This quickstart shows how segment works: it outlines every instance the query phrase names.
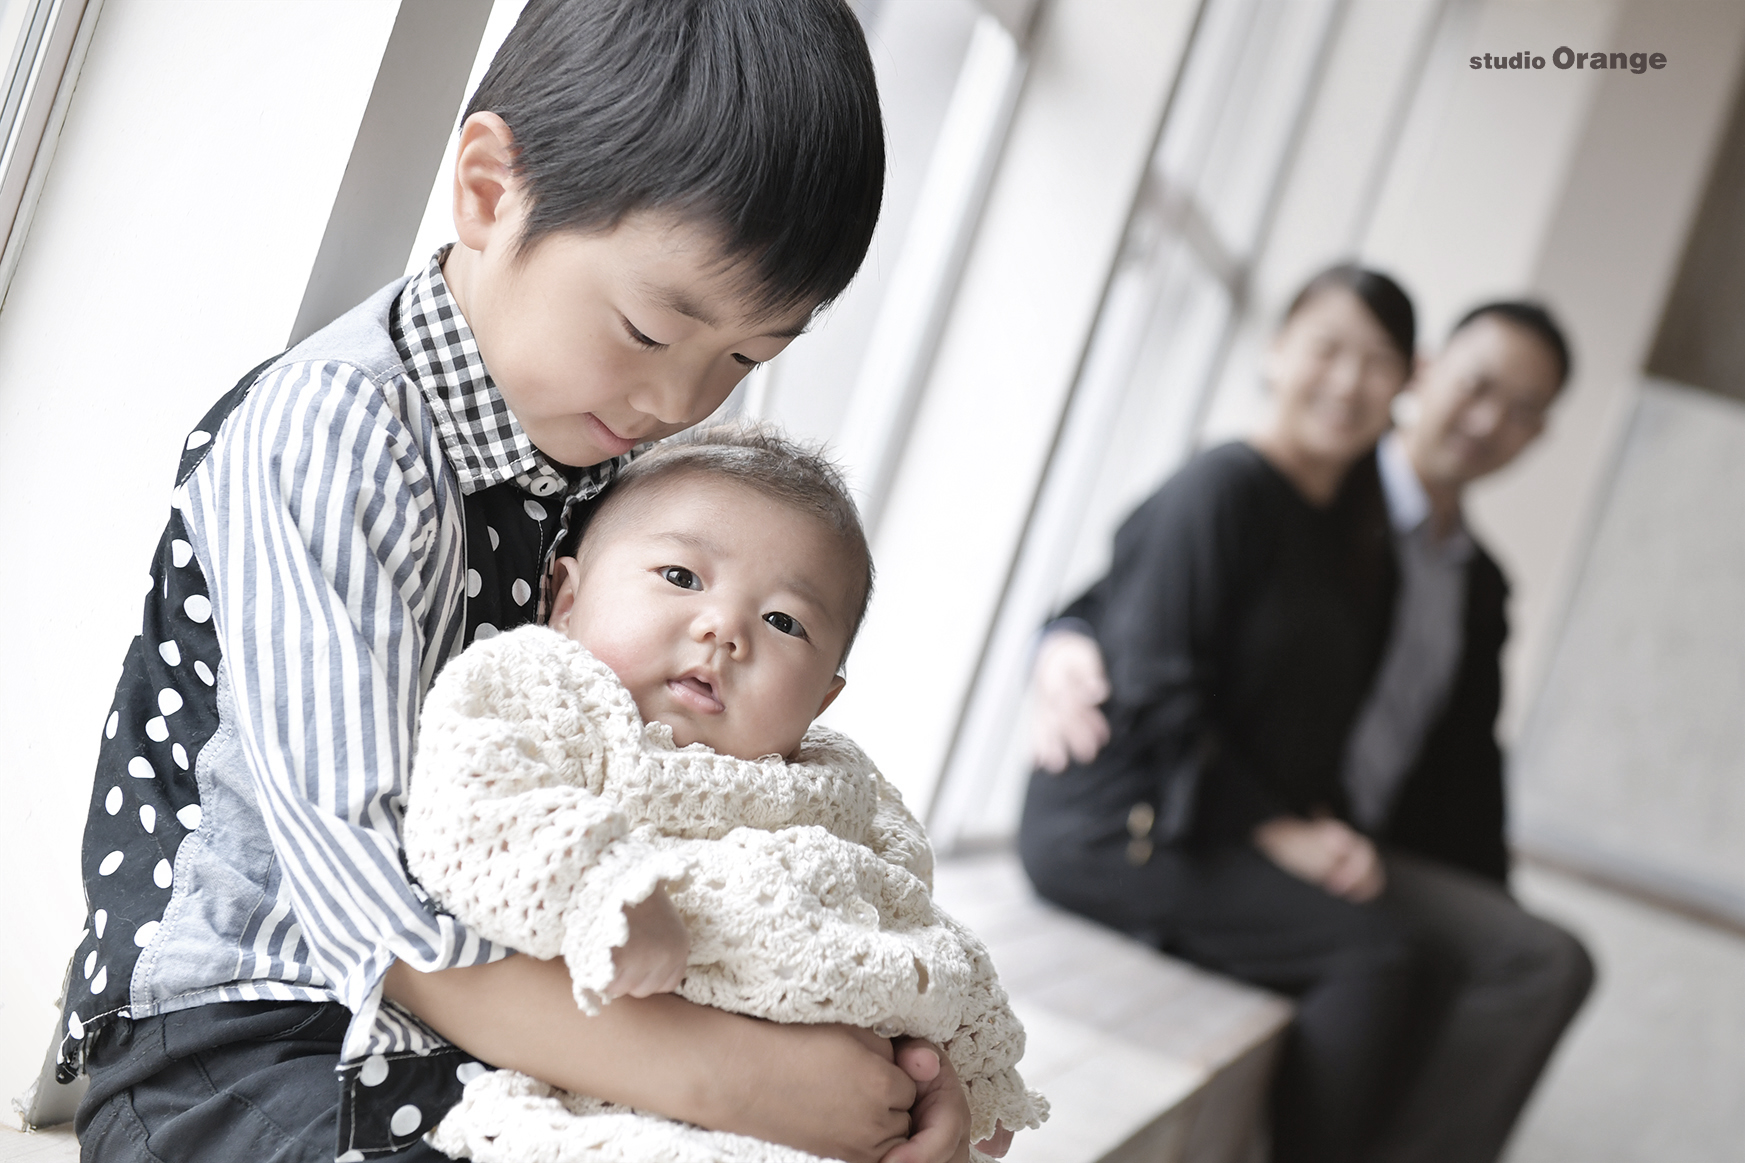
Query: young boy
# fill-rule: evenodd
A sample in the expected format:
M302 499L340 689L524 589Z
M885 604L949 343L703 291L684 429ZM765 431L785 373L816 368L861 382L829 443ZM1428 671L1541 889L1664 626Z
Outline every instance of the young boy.
M398 829L421 697L444 662L466 643L536 618L549 549L639 444L693 425L717 406L751 365L774 356L853 277L878 216L884 152L872 69L859 28L843 0L532 0L474 96L461 132L455 178L456 246L240 382L188 437L143 616L104 731L83 858L91 913L67 996L60 1074L92 1076L77 1122L86 1160L435 1159L420 1139L456 1098L474 1056L586 1093L852 1160L942 1163L959 1149L967 1118L959 1087L931 1055L857 1031L765 1024L665 997L630 1000L591 1020L576 1012L563 964L510 954L434 908L405 875ZM378 1055L394 1068L385 1080L362 1065Z
M930 1038L945 1050L970 1096L973 1136L1038 1124L1046 1109L1015 1072L1024 1040L982 944L930 904L932 856L924 833L891 787L853 743L811 722L842 690L841 666L867 603L872 573L869 552L848 492L829 462L763 428L725 427L662 446L628 468L594 512L576 554L557 559L550 628L528 626L471 648L446 668L427 698L405 826L408 867L434 898L477 933L535 956L565 958L578 1005L595 1014L613 997L678 991L691 1001L781 1022L832 1022ZM607 1107L506 1071L480 1076L430 1139L447 1152L486 1161L806 1163L809 1154Z

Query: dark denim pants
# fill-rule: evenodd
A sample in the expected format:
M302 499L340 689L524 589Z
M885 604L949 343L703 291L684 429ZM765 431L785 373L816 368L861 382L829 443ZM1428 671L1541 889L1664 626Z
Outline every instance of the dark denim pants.
M88 1061L91 1085L75 1116L83 1163L330 1163L337 1151L340 1091L336 1065L351 1012L337 1004L259 1002L213 1004L105 1028ZM448 1157L420 1142L405 1150L371 1157L372 1163L433 1163Z

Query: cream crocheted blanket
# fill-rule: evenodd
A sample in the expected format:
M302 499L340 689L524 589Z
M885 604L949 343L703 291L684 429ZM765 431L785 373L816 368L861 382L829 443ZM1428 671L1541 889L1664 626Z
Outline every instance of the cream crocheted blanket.
M440 903L482 936L540 958L565 957L581 1009L598 1013L615 972L611 952L627 938L623 909L666 883L693 941L681 995L694 1002L782 1022L839 1022L927 1038L942 1047L967 1090L976 1142L992 1133L998 1120L1011 1130L1039 1125L1048 1108L1015 1071L1025 1039L982 943L931 903L932 854L923 830L864 754L843 736L814 725L795 759L736 760L697 744L675 749L669 727L642 722L631 696L604 664L557 632L533 625L473 645L444 669L425 702L404 835L410 870ZM438 1150L487 1163L805 1163L815 1157L751 1138L705 1130L551 1088L524 1075L497 1070L468 1082L463 1100L428 1137Z

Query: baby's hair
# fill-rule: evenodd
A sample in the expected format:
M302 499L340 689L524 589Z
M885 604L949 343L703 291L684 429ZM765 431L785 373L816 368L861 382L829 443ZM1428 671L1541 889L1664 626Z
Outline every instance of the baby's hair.
M884 136L874 71L862 30L846 0L530 0L470 100L466 114L489 110L502 117L515 138L515 171L530 199L521 249L556 231L609 231L636 210L667 211L715 231L727 263L744 263L748 296L769 314L832 300L848 285L866 253L879 214L885 171Z
M855 504L839 469L824 453L821 446L790 439L772 424L735 422L695 430L658 445L635 459L617 477L588 515L557 547L557 556L579 556L590 532L598 533L609 527L628 501L657 484L692 475L716 476L731 480L831 527L853 560L860 592L850 614L844 661L864 618L874 585L874 569L868 542Z

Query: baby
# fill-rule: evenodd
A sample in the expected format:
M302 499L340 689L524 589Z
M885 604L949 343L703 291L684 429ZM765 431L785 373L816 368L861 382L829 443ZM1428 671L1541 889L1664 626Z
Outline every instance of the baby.
M981 943L930 903L932 856L924 833L891 786L849 740L811 723L843 689L842 664L865 610L872 583L871 557L852 502L829 462L761 428L717 428L654 450L631 465L595 511L575 555L555 562L548 627L531 626L474 645L446 666L426 700L404 834L410 869L428 891L480 935L540 958L565 957L579 1006L593 1014L615 997L673 991L694 1002L783 1022L838 1022L935 1041L951 1061L970 1100L973 1141L1041 1123L1047 1106L1016 1074L1024 1037ZM812 1156L753 1139L696 1128L558 1090L502 1070L471 1079L463 1100L429 1138L442 1151L491 1163L801 1161Z

